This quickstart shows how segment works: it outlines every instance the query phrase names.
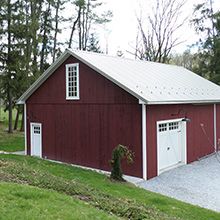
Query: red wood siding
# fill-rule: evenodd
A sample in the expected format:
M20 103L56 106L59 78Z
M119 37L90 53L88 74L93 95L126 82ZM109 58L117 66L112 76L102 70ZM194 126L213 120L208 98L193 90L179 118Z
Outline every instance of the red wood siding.
M138 100L134 97L119 87L114 84L110 81L89 67L73 57L69 57L53 74L53 75L46 80L32 95L28 100L28 103L53 104L87 104L92 103L99 104L97 103L105 104L103 103L109 104L120 103L137 104ZM79 67L80 99L73 102L72 100L66 100L66 86L65 65L71 63L79 63Z
M27 100L27 132L28 154L30 154L30 122L35 122L42 123L42 150L43 157L56 160L106 170L110 170L109 161L111 158L112 149L119 143L129 146L135 153L135 159L134 164L130 165L123 163L123 168L126 174L134 176L142 177L142 153L141 122L141 105L138 104L138 100L79 61L80 70L79 74L80 86L80 100L68 101L65 98L65 64L70 63L79 62L71 56L64 64L60 66L52 76L48 78L44 84Z
M156 134L157 136L156 126L156 122L162 120L166 120L186 117L192 120L187 124L187 162L189 163L196 160L201 157L211 153L214 151L213 145L214 141L214 133L213 129L214 125L213 120L213 114L214 110L213 105L155 105L147 106L147 166L148 178L151 178L157 175L157 141ZM204 134L201 128L201 123L203 124L207 133L208 139ZM218 105L218 118L220 115L220 109ZM210 144L208 137L212 143ZM218 124L218 130L220 127Z
M217 136L218 150L220 150L220 104L217 104L216 107L216 112L217 126Z

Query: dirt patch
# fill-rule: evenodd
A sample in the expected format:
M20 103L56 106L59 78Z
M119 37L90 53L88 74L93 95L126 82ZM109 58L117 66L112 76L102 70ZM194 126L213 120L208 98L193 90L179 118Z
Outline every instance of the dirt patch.
M77 196L73 196L76 198L83 201L88 202L91 200L91 197L83 195L75 195Z

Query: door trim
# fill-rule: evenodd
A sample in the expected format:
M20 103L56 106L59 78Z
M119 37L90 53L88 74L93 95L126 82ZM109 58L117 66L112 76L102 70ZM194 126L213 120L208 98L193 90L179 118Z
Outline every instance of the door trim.
M39 126L40 128L40 138L41 136L40 141L41 146L40 153L40 158L42 158L42 124L40 123L31 122L30 125L30 141L31 145L30 150L30 155L33 156L37 156L33 154L33 150L32 148L33 144L32 143L33 139L32 134L33 136L33 127L35 126Z
M182 135L181 136L181 164L187 164L187 134L186 123L188 123L182 120L185 118L178 118L176 119L165 120L157 121L156 124L156 128L157 142L156 147L157 145L157 175L160 175L163 172L170 169L170 167L163 169L163 170L161 173L161 170L159 168L159 145L158 147L159 140L159 136L158 132L159 128L159 124L174 122L180 122L180 127ZM178 163L176 166L174 164L173 168L174 167L178 166Z

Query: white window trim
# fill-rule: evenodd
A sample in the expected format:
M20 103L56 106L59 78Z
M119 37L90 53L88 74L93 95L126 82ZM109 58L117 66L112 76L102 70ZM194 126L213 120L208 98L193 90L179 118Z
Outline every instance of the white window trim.
M75 63L71 64L67 64L66 67L66 100L78 100L80 99L79 92L79 63ZM77 67L77 74L76 72L77 76L76 74L77 78L77 96L69 96L68 87L69 82L68 73L68 68L71 67Z

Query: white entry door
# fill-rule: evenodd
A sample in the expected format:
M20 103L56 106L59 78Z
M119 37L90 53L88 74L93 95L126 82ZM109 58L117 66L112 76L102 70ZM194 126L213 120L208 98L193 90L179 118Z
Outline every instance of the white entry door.
M31 155L34 156L42 157L42 127L40 123L32 123L30 124L31 136Z
M184 144L185 146L183 134L184 135L186 134L185 133L183 129L183 124L181 124L186 122L178 121L171 121L167 122L158 122L157 131L157 137L158 165L158 174L159 174L165 170L171 168L176 165L183 163L185 163L185 149Z

